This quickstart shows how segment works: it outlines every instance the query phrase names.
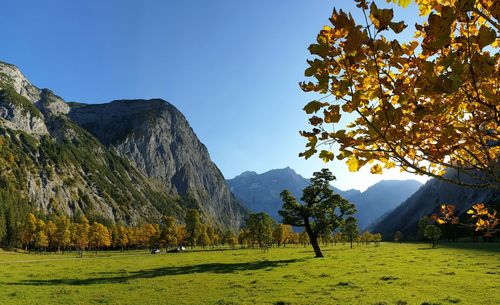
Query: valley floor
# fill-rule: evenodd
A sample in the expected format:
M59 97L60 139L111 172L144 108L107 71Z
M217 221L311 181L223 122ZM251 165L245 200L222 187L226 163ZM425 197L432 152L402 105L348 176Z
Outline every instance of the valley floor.
M88 253L80 260L73 252L64 255L48 254L24 254L0 251L0 304L242 304L418 304L451 304L500 305L500 244L440 244L437 249L431 249L425 244L404 244L384 243L379 246L371 245L357 245L352 250L346 245L329 246L324 249L325 259L314 259L312 249L300 247L274 248L265 254L257 249L218 250L152 255L145 251L107 252L98 254Z

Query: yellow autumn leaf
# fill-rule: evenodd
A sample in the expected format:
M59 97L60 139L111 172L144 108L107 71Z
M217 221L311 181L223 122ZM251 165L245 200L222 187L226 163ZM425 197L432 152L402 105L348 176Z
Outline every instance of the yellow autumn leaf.
M353 172L357 172L358 171L360 167L359 162L355 155L350 155L346 163L348 166L349 171Z
M382 174L383 172L382 167L378 164L376 164L371 167L370 172L373 174Z

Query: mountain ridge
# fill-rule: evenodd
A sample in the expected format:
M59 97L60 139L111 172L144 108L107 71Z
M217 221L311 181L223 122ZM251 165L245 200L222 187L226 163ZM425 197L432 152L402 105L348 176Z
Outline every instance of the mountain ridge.
M275 169L259 174L250 171L246 171L239 175L227 180L231 190L235 194L236 198L245 203L252 211L264 211L271 215L274 219L279 220L280 218L277 212L281 207L282 203L279 194L283 189L288 189L298 200L302 195L302 190L309 184L309 180L301 176L289 167L281 169ZM416 180L383 180L367 189L363 192L353 189L343 191L332 186L333 191L355 204L358 211L357 216L359 220L360 227L364 228L368 227L370 223L399 204L422 185ZM381 210L377 208L377 199L380 200L380 196L372 200L373 191L385 185L397 185L398 189L396 195L392 195L388 199L388 204L384 204ZM387 195L387 188L380 191L381 194Z
M108 219L113 222L135 224L144 221L157 221L162 214L170 214L182 220L183 211L188 208L200 208L204 220L221 227L236 229L240 226L247 211L231 194L220 171L211 160L207 149L199 140L182 113L171 104L161 99L143 100L120 100L102 104L68 103L48 89L40 89L33 85L16 66L0 62L0 131L3 137L0 155L0 191L7 192L12 189L19 198L25 198L31 207L44 213L50 213L60 211L71 216L80 213Z

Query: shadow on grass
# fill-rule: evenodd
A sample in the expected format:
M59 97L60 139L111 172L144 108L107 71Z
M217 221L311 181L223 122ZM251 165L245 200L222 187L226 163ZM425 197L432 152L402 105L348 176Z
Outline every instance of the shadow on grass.
M288 260L268 261L259 261L243 263L211 263L188 266L165 267L159 268L135 271L129 272L125 271L111 272L101 272L100 275L110 275L84 279L73 279L69 278L61 279L50 279L44 280L35 279L23 280L13 283L0 283L7 285L34 285L39 286L62 285L84 285L103 284L124 283L130 280L153 278L164 276L198 273L232 273L240 271L248 271L278 267L302 261L304 259L292 259Z
M459 242L455 243L451 242L443 242L438 245L438 247L459 249L468 250L483 251L487 252L500 253L500 242Z

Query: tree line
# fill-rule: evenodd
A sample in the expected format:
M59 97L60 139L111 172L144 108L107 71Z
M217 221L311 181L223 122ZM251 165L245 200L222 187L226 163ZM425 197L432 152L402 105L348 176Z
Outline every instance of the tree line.
M125 250L130 249L162 248L167 249L180 246L203 247L216 246L222 244L235 245L237 241L237 236L229 230L223 232L218 228L202 222L200 214L198 210L191 209L186 212L184 223L180 223L177 219L171 216L162 216L160 223L146 223L134 226L128 226L121 224L104 224L97 221L90 222L84 215L71 218L65 215L37 216L31 212L18 222L14 230L10 230L8 238L3 239L2 247L21 248L30 251L51 251L63 253L70 250L74 250L81 254L86 250L97 251L105 249Z
M311 244L310 238L308 234L305 230L301 232L294 232L291 225L284 224L276 222L266 213L258 213L250 214L243 229L241 229L238 238L238 243L243 247L258 247L262 248L269 247L285 247L290 244L307 246ZM382 236L379 232L374 234L368 231L360 232L357 222L357 218L349 217L344 225L334 231L330 230L325 230L317 237L317 243L326 246L339 243L350 243L352 248L352 243L369 245L371 242L377 245L382 241Z

